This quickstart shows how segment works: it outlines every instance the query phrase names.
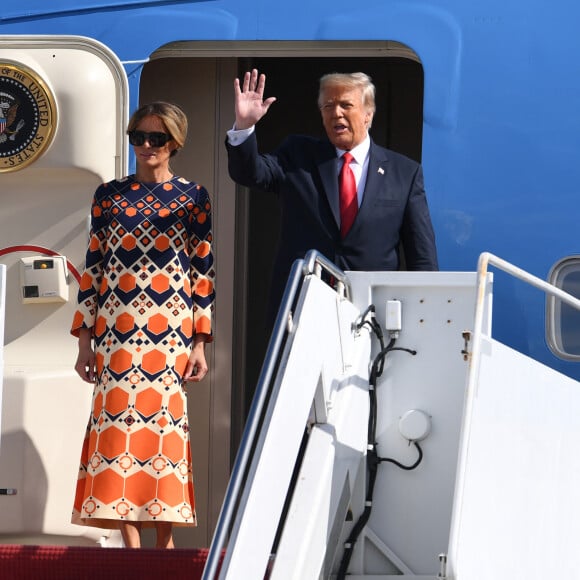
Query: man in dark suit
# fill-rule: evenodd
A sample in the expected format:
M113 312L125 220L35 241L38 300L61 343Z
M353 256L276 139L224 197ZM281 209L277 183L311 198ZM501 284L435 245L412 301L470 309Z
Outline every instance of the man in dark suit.
M377 271L400 269L400 244L403 251L405 270L438 270L435 240L424 189L422 167L413 160L377 145L371 140L368 131L371 125L375 109L375 89L369 77L363 73L325 75L321 78L318 103L328 141L304 136L290 136L272 153L260 155L254 127L267 112L275 97L264 99L265 77L255 69L244 74L243 83L235 78L235 125L226 139L230 176L238 184L278 194L281 202L281 227L279 247L273 273L271 307L277 309L292 263L313 248L344 270ZM346 165L353 174L353 199L344 214L341 205L343 187L339 187L345 151L351 154Z

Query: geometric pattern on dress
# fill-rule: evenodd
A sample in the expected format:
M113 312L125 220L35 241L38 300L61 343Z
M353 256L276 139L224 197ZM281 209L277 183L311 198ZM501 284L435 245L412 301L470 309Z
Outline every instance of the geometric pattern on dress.
M186 395L181 379L187 363L195 333L210 333L215 300L210 198L204 187L177 177L161 184L143 184L131 176L101 185L95 193L91 209L91 231L71 334L78 336L80 328L90 328L94 339L97 371L90 415L83 444L72 519L73 523L115 529L120 521L141 521L145 527L157 521L167 521L179 525L196 525L196 519Z

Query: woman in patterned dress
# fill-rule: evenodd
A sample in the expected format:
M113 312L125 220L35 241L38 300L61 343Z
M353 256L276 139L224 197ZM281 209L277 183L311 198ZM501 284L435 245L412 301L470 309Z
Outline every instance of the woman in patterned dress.
M156 528L156 548L174 548L172 528L177 525L197 525L196 518L184 383L201 381L208 371L204 344L212 339L211 320L215 297L210 198L204 187L174 175L168 161L184 145L188 122L182 110L170 103L156 102L137 109L128 124L128 134L136 156L136 173L101 185L95 192L91 209L91 233L71 333L78 338L79 351L75 369L82 379L95 385L92 406L82 452L72 520L76 524L120 530L126 547L140 547L142 527Z

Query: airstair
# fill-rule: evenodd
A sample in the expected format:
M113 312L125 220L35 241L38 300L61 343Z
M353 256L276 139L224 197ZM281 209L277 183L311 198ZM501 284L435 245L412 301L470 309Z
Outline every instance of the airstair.
M490 264L578 308L580 301L490 254L482 254L477 272L341 272L314 251L294 265L278 317L204 571L203 579L316 579L385 580L392 579L506 580L580 577L580 494L576 492L580 478L580 459L575 452L580 441L580 391L578 383L495 341L491 335L493 282Z

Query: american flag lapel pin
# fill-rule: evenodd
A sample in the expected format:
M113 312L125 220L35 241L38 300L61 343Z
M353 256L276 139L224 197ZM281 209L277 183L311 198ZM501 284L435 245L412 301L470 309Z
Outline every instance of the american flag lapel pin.
M384 171L382 167L379 167L378 169L378 173L382 175L384 174Z

